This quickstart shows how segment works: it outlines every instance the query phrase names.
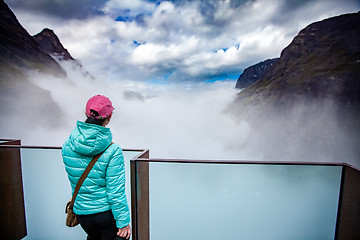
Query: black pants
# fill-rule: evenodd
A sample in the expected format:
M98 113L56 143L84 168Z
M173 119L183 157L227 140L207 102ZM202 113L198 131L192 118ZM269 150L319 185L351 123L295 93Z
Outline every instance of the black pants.
M108 211L89 215L78 215L78 218L81 226L88 235L87 240L125 240L125 238L121 238L116 235L118 230L116 226L116 221L115 223L114 217L111 211L111 210Z

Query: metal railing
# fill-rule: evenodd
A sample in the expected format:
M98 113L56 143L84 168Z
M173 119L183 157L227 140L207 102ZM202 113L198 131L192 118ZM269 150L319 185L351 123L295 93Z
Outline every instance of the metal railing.
M230 234L241 234L236 224L240 223L242 218L246 218L247 223L243 224L243 232L248 232L256 236L257 232L252 232L252 227L245 224L253 224L256 230L266 232L269 226L259 224L261 218L268 219L261 211L250 213L258 218L251 223L251 216L247 216L247 208L251 210L258 207L265 212L270 212L272 220L285 216L276 207L292 212L295 205L291 201L306 202L306 198L299 200L290 197L290 203L283 199L279 192L274 191L272 205L267 209L262 205L255 205L271 202L266 198L259 200L268 194L266 187L284 188L280 190L286 195L302 196L302 192L297 192L297 188L305 191L307 198L312 198L311 194L321 194L315 200L315 206L301 211L308 213L304 220L315 219L325 222L328 218L330 228L328 239L360 239L360 187L360 170L346 163L301 162L267 161L192 160L182 159L159 159L149 158L149 150L125 149L123 151L134 151L135 155L130 161L131 209L132 218L133 240L147 240L176 239L185 237L174 230L179 225L190 225L180 218L185 215L191 223L192 218L199 222L199 215L203 223L197 223L196 229L192 229L193 239L201 238L209 232L213 232L213 221L217 221L219 217L214 213L209 213L206 205L210 202L223 210L226 215L224 220L229 216L230 226L225 226L224 222L218 223L229 232L227 239L239 239ZM22 146L20 140L0 139L0 177L1 199L4 204L0 214L1 230L0 235L1 239L20 239L26 236L27 232L24 203L23 178L21 172L20 149L58 150L62 147L38 146ZM286 226L280 224L280 231L284 231L288 228L301 229L297 215L285 219ZM213 180L206 181L214 177L221 171L217 179L222 188L215 188ZM260 177L264 172L268 176L281 176L275 179L275 185L271 185L273 179ZM159 237L158 225L167 226L162 232L163 238ZM277 233L274 228L270 230L275 237ZM330 199L329 208L323 201L327 201ZM236 220L231 219L229 215L236 216ZM285 186L286 180L292 184ZM294 221L294 226L286 223ZM210 194L212 199L204 198ZM306 173L301 178L299 173ZM320 226L313 226L317 231ZM185 196L179 199L182 192ZM295 229L294 236L299 233ZM268 235L268 239L276 239ZM307 188L313 188L311 193ZM286 178L280 179L283 174ZM215 238L217 233L212 233ZM177 198L171 198L173 194ZM225 181L220 180L225 177ZM287 203L290 207L286 208Z
M42 239L77 239L86 238L85 234L79 226L71 230L65 226L65 215L64 210L66 202L71 198L71 190L62 161L61 154L61 147L55 146L28 146L22 145L20 140L6 139L0 139L0 198L3 205L0 212L0 239L33 239L37 240ZM130 186L130 159L143 156L148 150L136 149L123 149L124 156L127 166L125 170L127 181L126 192L131 197Z
M22 177L20 155L20 148L11 148L14 146L18 146L21 144L20 140L3 140L0 144L0 194L1 209L0 216L0 239L20 239L26 236L27 232L25 214L24 201Z
M226 239L344 239L360 239L360 171L351 165L344 163L264 161L222 161L175 159L149 159L147 155L145 158L135 158L131 160L131 183L132 191L134 240L141 240L182 239L180 232L184 231L189 235L188 239L217 239L224 235ZM283 171L293 174L285 177L283 182L275 182L275 186L270 184L271 177L258 182L258 186L249 187L253 182L244 183L251 175L241 178L237 182L232 180L253 170L254 169L266 169L266 174L275 175L281 175ZM212 187L214 183L196 175L213 176L221 169L226 169L221 174L220 180L228 174L233 176L230 181L222 181L223 185L219 188L214 187L208 192L201 190L205 188ZM271 193L267 192L266 187L280 188L286 184L285 190ZM235 198L230 201L223 196L215 197L213 197L226 188L225 193ZM223 204L231 204L227 208L228 217L216 212L224 210ZM255 175L251 181L257 181L263 172L256 170ZM165 175L164 179L154 181L150 184L151 179L158 178L160 174ZM247 215L242 204L252 209ZM257 202L256 194L262 194L264 198ZM211 215L212 221L207 220L210 211L215 211ZM244 194L255 198L245 200ZM149 181L149 170L154 175ZM193 202L188 203L187 198L194 198ZM298 194L297 197L285 196L290 194ZM173 180L173 176L178 176L178 182ZM194 167L193 176L189 173ZM193 185L199 184L197 188L193 189ZM251 223L254 215L258 217ZM269 221L261 223L263 218ZM211 222L221 221L217 225ZM152 208L150 202L157 207ZM196 208L204 208L197 212ZM201 196L208 195L211 199ZM275 224L270 221L280 221ZM177 196L172 199L169 195ZM184 186L179 188L175 184ZM163 219L157 224L158 219ZM240 190L241 194L236 195ZM331 187L331 191L326 190ZM192 218L197 219L192 222Z

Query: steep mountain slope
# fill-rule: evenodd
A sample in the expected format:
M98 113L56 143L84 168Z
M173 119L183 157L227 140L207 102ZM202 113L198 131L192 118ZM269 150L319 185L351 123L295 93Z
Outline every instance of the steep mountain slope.
M15 124L7 124L11 122L24 126L34 126L41 124L54 126L58 124L57 120L61 120L61 110L53 100L49 92L32 83L29 78L29 74L37 72L57 77L60 81L67 74L62 68L50 55L41 50L40 46L36 42L21 25L16 18L5 2L2 0L0 2L0 112L7 118L1 125L1 133L15 131L16 133L16 127L12 129ZM1 136L4 137L15 137L13 136Z
M321 99L322 100L327 99L338 103L347 104L357 107L360 102L360 13L339 16L314 23L302 30L294 39L291 44L282 51L280 58L266 75L254 84L240 92L235 102L235 108L242 109L250 107L260 107L259 111L263 111L262 106L266 106L268 109L290 107L301 102L307 102Z
M39 46L35 41L20 24L12 12L3 0L0 0L0 67L3 72L5 66L11 65L16 68L20 67L30 69L35 69L42 72L49 73L59 76L65 76L66 74L59 64L49 55L41 50Z
M73 70L74 69L75 69L81 73L84 78L96 79L90 74L90 73L83 68L80 62L72 57L68 51L62 44L60 40L53 30L46 28L44 28L41 32L33 36L34 40L35 40L41 49L43 51L51 56L58 61L63 63L64 61L70 64Z
M56 35L53 30L46 28L44 28L41 32L33 36L34 39L43 51L58 58L60 59L58 60L74 60L74 59L67 50L67 49L64 48L59 39Z
M360 12L335 17L311 24L301 31L282 52L280 58L264 76L253 84L241 91L228 109L240 120L245 120L249 122L252 130L248 144L258 146L257 151L267 159L291 159L303 161L345 161L360 166L360 107Z
M238 79L235 88L244 89L263 77L270 69L276 62L279 58L275 58L273 59L269 59L251 66L245 69Z

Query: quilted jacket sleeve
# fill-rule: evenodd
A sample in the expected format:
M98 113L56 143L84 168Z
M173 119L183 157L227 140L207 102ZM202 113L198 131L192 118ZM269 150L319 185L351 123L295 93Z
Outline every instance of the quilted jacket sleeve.
M126 194L125 191L125 167L122 149L115 143L116 150L110 158L108 166L106 170L106 190L110 204L112 212L116 221L117 228L122 228L127 226L130 222L130 217Z

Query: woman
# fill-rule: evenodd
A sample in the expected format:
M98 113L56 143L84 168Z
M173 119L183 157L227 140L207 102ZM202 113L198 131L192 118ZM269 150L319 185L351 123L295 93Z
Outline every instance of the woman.
M83 122L78 121L76 127L65 142L62 149L63 162L73 191L81 175L89 163L95 155L106 150L98 160L83 183L76 198L73 210L78 217L81 226L88 235L87 239L92 240L97 239L101 240L128 239L132 233L129 225L130 217L125 190L125 171L122 150L119 145L114 143L110 146L112 139L112 134L109 128L106 127L110 122L114 108L111 101L107 97L100 95L96 95L89 99L86 105L86 112L87 120Z

